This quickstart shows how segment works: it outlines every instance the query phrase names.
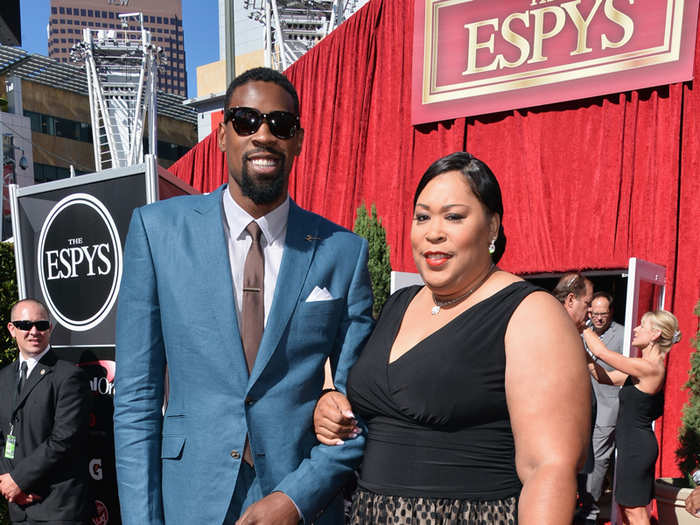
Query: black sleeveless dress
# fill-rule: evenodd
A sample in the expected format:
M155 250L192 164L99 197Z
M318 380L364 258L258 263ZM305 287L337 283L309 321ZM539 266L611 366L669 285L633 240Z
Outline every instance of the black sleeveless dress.
M516 282L471 307L390 364L389 354L408 305L421 288L416 286L399 290L387 302L376 326L348 380L348 396L355 411L368 425L367 441L356 494L353 503L351 522L355 524L502 524L517 523L517 499L522 486L515 470L515 451L505 395L505 358L504 337L511 315L526 296L539 289L525 282Z
M651 425L653 421L662 415L664 401L663 390L653 395L643 392L636 387L629 376L619 393L619 409L616 427L616 438L617 454L615 480L615 498L618 504L629 507L647 506L654 496L654 470L658 452L658 444Z

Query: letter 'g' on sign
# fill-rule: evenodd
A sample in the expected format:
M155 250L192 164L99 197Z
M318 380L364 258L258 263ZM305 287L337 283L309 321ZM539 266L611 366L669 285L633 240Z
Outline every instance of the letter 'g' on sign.
M77 193L68 196L56 203L47 216L41 228L37 250L37 266L40 287L49 310L58 323L72 331L87 331L100 324L111 311L117 299L122 271L122 249L119 234L111 214L101 201L92 195L84 193Z

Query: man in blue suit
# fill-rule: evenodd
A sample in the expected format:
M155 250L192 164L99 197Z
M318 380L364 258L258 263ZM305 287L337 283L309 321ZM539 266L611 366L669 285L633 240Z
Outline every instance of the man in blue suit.
M338 491L360 459L364 442L355 440L337 448L317 444L311 415L324 384L324 364L329 358L335 387L344 391L347 374L371 329L371 293L367 268L367 242L342 228L297 206L288 196L288 178L295 157L300 153L303 139L296 90L282 74L259 67L237 77L227 89L224 118L218 130L219 148L227 154L229 184L206 196L174 198L135 210L126 241L124 271L118 310L115 403L115 441L119 492L123 524L232 524L342 524L342 500ZM167 409L162 415L166 364L169 386Z

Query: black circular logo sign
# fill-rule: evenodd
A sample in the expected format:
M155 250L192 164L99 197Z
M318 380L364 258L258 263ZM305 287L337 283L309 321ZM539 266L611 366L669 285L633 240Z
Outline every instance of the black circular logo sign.
M98 325L110 312L117 298L122 271L122 250L118 232L112 217L103 203L93 196L85 193L77 193L62 199L50 211L41 229L37 254L38 260L39 282L50 312L61 325L73 331L87 331Z

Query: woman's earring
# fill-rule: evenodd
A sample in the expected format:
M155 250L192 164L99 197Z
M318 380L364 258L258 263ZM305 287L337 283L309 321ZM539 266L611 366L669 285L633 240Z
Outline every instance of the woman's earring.
M489 254L493 255L494 254L496 250L495 245L495 240L497 239L492 239L488 249L489 253Z

